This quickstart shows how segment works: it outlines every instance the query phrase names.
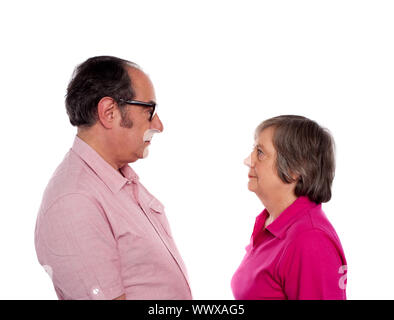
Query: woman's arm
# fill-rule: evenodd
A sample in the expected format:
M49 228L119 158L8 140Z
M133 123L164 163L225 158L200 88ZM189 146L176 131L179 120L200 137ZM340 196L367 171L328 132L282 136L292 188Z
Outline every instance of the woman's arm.
M290 300L342 300L346 299L346 290L341 279L343 276L343 266L347 264L342 251L330 237L327 233L319 229L312 229L302 233L286 248L279 265L279 276L285 293Z

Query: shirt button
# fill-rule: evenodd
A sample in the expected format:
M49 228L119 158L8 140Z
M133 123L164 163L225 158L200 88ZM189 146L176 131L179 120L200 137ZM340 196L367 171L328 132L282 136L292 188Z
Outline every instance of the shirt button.
M131 183L131 181L129 179L126 183L126 184L130 185Z

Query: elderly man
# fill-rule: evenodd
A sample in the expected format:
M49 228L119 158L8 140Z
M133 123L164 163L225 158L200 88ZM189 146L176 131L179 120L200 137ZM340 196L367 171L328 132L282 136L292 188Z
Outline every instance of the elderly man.
M141 183L137 175L127 163L146 157L152 134L163 131L163 125L155 112L156 100L153 86L149 78L136 64L115 57L102 56L89 59L77 67L67 89L66 108L72 125L77 126L78 130L72 147L56 170L46 188L38 215L35 232L35 246L39 262L51 276L58 299L192 299L185 266L174 242L162 205Z

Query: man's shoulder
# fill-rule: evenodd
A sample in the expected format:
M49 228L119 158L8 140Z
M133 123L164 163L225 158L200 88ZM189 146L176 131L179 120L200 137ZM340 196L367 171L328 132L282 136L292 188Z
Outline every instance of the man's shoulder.
M79 194L94 197L97 189L95 187L99 182L93 171L74 153L70 150L65 156L62 162L58 166L54 172L47 185L44 192L40 209L41 212L45 211L59 199L70 194Z

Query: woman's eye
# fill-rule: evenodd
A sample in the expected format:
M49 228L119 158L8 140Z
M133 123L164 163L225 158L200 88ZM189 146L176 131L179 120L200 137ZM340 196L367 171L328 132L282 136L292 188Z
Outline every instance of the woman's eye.
M257 153L259 157L263 156L265 154L259 149L257 149Z

